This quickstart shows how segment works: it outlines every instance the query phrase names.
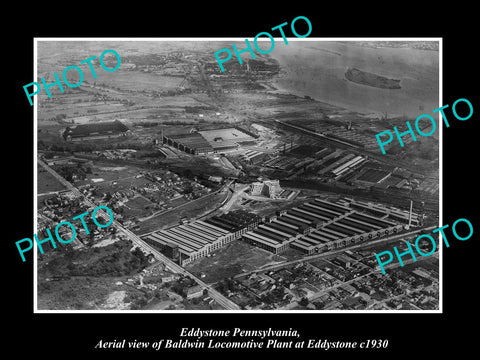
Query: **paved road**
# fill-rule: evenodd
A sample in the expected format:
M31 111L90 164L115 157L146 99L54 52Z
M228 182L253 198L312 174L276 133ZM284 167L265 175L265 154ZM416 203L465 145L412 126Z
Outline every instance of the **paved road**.
M171 260L154 248L145 242L129 230L125 228L115 220L113 220L112 226L114 226L135 244L139 247L147 252L150 252L156 259L164 264L168 268L174 272L187 276L194 280L200 286L208 290L209 296L216 300L221 306L228 310L240 310L239 306L218 292L211 286L205 283L195 276ZM86 204L91 207L97 207L97 205L83 195L77 188L67 181L41 160L37 159L39 165L43 167L59 181L77 196L83 199ZM97 215L108 221L109 217L104 211L98 211Z
M231 206L233 206L236 201L237 201L239 197L241 197L244 192L249 189L249 186L245 186L245 187L238 189L233 192L230 197L220 209L222 212L226 212L230 210Z
M342 286L356 281L362 278L373 274L382 271L376 268L371 271L363 275L357 277L353 279L336 284L329 287L321 290L307 297L310 301L314 301L327 293L332 290ZM283 310L291 309L297 306L298 302L295 301L281 308ZM389 270L400 266L400 263L396 263L387 267L386 270ZM407 259L409 260L404 261L404 265L407 265L416 262L412 259ZM428 257L424 257L420 258L417 258L417 261L422 261L428 259ZM394 297L395 298L407 295L408 294L401 294L401 295ZM438 253L436 253L432 256L437 256L438 259ZM385 300L386 301L393 299L393 297Z

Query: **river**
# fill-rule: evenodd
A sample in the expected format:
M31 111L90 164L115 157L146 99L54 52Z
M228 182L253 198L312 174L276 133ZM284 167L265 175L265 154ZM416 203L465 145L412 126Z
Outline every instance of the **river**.
M302 96L307 95L315 99L362 113L386 113L390 116L403 115L414 118L423 113L429 113L439 106L439 52L406 48L375 48L337 42L317 41L292 41L287 45L277 41L270 55L280 63L283 73L272 83L278 90ZM345 79L344 73L349 68L356 68L390 78L400 79L401 89L381 89L354 83Z

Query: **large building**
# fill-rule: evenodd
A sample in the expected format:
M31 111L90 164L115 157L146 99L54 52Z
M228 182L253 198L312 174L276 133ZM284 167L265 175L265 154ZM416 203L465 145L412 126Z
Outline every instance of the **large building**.
M102 122L87 124L82 124L71 127L66 127L62 135L65 140L70 141L76 141L91 140L100 139L123 136L127 135L129 131L128 127L124 125L121 121L117 120L114 121Z
M171 228L167 230L161 230L142 237L146 242L159 249L162 253L183 265L214 252L230 242L239 238L246 232L257 227L260 219L257 215L240 210L219 216L214 216L203 221L199 220Z
M268 158L268 154L266 153L255 150L247 150L242 156L243 161L244 161L249 164L258 164L262 162L267 158Z
M146 242L160 249L160 251L164 250L167 245L173 246L174 245L178 246L179 258L179 264L185 265L192 261L204 256L220 248L234 239L234 235L226 230L203 221L198 220L191 223L182 225L166 230L161 230L142 237Z
M267 180L262 182L255 182L250 185L250 195L255 196L265 196L273 199L277 197L283 191L280 186L279 180Z
M245 233L242 237L245 242L276 254L281 253L288 249L289 245L295 238L298 234L298 230L276 219L272 219L272 222L259 225L257 229Z
M404 226L386 218L374 216L355 210L350 204L346 203L342 204L329 202L317 199L300 206L298 208L304 215L312 219L315 218L318 222L314 230L291 243L291 247L308 254L318 253L346 246L350 244L385 236L402 230Z
M234 234L234 239L240 238L245 232L250 231L258 227L261 218L255 214L248 212L244 210L237 210L218 216L214 216L203 221L208 223L222 228Z
M196 133L188 133L186 134L170 135L168 136L162 135L162 143L172 146L178 149L187 153L194 154L201 154L213 152L213 148L211 146L200 134Z
M382 205L378 204L370 203L362 201L351 201L350 206L355 209L359 211L379 217L384 217L386 216L394 220L405 224L409 223L414 226L419 226L421 216L418 214L412 211L412 213L406 210L402 210L394 207L386 207Z
M243 234L244 241L277 254L286 250L290 247L298 250L306 254L318 253L346 246L350 244L385 236L402 230L405 226L397 222L405 222L404 218L398 213L398 209L390 209L390 213L383 212L378 216L367 213L360 209L360 203L352 201L333 202L316 199L290 209L278 212L276 216L272 216L255 230ZM373 209L367 206L369 210Z
M170 145L182 151L192 154L199 154L214 153L231 149L235 149L244 144L248 144L250 145L255 143L255 135L243 129L236 127L232 128L225 128L208 130L204 130L187 133L171 135L166 135L162 134L162 143Z

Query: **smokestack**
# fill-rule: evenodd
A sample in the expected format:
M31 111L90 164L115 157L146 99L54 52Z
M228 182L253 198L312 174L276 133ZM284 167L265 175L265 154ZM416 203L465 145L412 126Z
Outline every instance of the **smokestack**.
M411 225L412 213L413 206L413 202L411 199L410 204L410 209L409 218L408 227L409 229Z

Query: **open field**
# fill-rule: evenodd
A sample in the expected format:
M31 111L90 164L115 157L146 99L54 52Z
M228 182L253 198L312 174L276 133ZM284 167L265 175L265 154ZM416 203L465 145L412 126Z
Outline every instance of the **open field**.
M143 178L134 179L140 174L141 169L131 166L112 166L112 164L104 163L97 161L95 161L91 174L87 174L87 176L84 180L76 182L77 187L78 186L89 184L95 184L100 187L105 186L112 186L111 182L115 180L118 184L116 188L110 188L110 190L118 189L122 188L122 181L120 180L125 179L123 186L127 186L142 185L148 183L149 181ZM103 181L94 181L94 179L103 179Z
M198 276L201 272L206 275L203 279L205 282L211 284L226 278L248 271L252 271L272 262L279 261L279 257L273 254L250 245L241 241L235 241L215 252L215 256L201 258L191 264L187 265L187 269Z
M64 185L60 183L57 179L41 167L39 165L37 176L37 190L38 194L48 193L48 192L64 190L66 189Z
M139 228L133 231L138 235L148 233L156 230L174 226L179 224L181 218L193 219L205 214L219 206L225 197L225 192L221 192L212 194L190 202L181 206L157 215L138 224Z
M145 92L154 91L159 91L173 89L177 88L183 80L183 77L176 77L161 75L157 75L150 73L142 73L135 71L123 71L119 68L114 75L105 72L99 73L99 77L95 81L98 83L104 82L108 83L107 88L119 89L121 91L147 91ZM90 79L85 79L89 82L93 82L94 78Z
M150 209L153 208L153 203L147 199L141 196L137 196L128 200L123 206L124 211L124 215L128 217L139 217L147 215L146 209Z

